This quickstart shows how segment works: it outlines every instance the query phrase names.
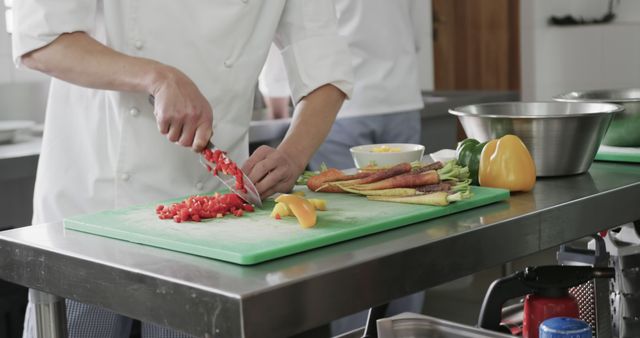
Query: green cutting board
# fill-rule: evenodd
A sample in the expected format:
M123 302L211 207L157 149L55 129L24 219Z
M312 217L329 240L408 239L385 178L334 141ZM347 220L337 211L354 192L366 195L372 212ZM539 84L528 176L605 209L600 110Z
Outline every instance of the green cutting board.
M604 161L623 162L627 162L640 163L640 148L632 147L615 147L611 146L601 145L595 157L595 160Z
M160 220L155 213L155 207L158 203L73 217L64 220L65 228L128 241L216 259L244 265L249 265L363 236L454 213L507 199L510 195L507 190L480 187L473 187L473 198L453 203L445 207L427 206L371 201L361 196L346 194L313 193L302 187L308 198L321 198L327 201L328 211L318 211L318 221L315 227L306 229L300 227L292 216L277 221L269 216L275 202L266 201L263 209L240 217L228 216L223 218L206 220L199 223L193 222L175 223L171 220ZM161 204L180 201L176 199Z

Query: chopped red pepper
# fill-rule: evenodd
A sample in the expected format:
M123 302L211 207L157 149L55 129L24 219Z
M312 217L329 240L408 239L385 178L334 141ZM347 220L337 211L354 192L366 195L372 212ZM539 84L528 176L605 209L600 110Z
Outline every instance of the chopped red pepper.
M237 194L222 194L216 193L212 196L192 196L180 202L168 206L160 205L156 206L156 213L160 219L172 219L178 223L189 221L199 222L203 219L214 218L221 218L227 215L232 214L238 217L242 216L244 212L253 212L255 207L245 202ZM246 192L242 171L238 168L237 164L229 159L224 152L217 149L213 151L209 149L204 149L202 154L208 162L215 164L213 168L207 165L207 170L215 175L221 172L225 174L234 176L235 180L235 188L240 191Z
M221 194L217 193L212 196L193 196L189 197L183 201L166 206L160 205L156 207L156 212L160 219L172 219L178 223L189 221L199 222L204 219L213 218L221 218L229 214L239 217L246 212L254 212L253 206L244 202L237 194Z
M218 175L219 172L229 175L234 176L235 180L235 188L240 191L245 192L247 191L244 185L243 177L243 173L238 167L236 163L232 161L226 156L226 152L217 149L213 151L207 148L202 151L202 154L208 162L216 164L214 168L208 166L207 169L213 172L214 175Z

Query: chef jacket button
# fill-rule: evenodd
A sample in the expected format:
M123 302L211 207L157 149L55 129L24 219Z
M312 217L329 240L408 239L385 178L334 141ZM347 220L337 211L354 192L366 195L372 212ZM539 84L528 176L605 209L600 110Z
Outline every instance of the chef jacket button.
M204 186L205 185L201 182L197 182L195 186L197 190L203 190Z
M140 112L138 108L136 107L132 107L129 111L129 112L131 116L135 117L139 116Z
M121 175L121 179L126 182L127 181L129 181L130 177L131 176L127 173L122 173Z
M134 43L134 47L139 50L141 50L142 49L144 45L142 41L140 40L136 40Z
M233 62L229 60L225 60L224 62L224 66L228 68L231 68L233 66Z

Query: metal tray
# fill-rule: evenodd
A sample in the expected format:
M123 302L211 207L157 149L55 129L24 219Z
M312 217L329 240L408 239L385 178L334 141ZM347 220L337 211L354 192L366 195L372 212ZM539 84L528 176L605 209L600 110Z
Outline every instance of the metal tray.
M377 322L378 338L464 338L513 338L513 336L457 323L452 322L428 316L412 313L403 313L395 316L378 320Z

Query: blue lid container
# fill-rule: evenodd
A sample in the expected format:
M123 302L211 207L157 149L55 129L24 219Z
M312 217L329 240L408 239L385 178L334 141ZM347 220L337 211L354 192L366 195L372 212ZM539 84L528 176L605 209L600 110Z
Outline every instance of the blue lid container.
M539 338L592 338L592 330L589 324L579 319L566 317L558 317L545 320L539 327Z

